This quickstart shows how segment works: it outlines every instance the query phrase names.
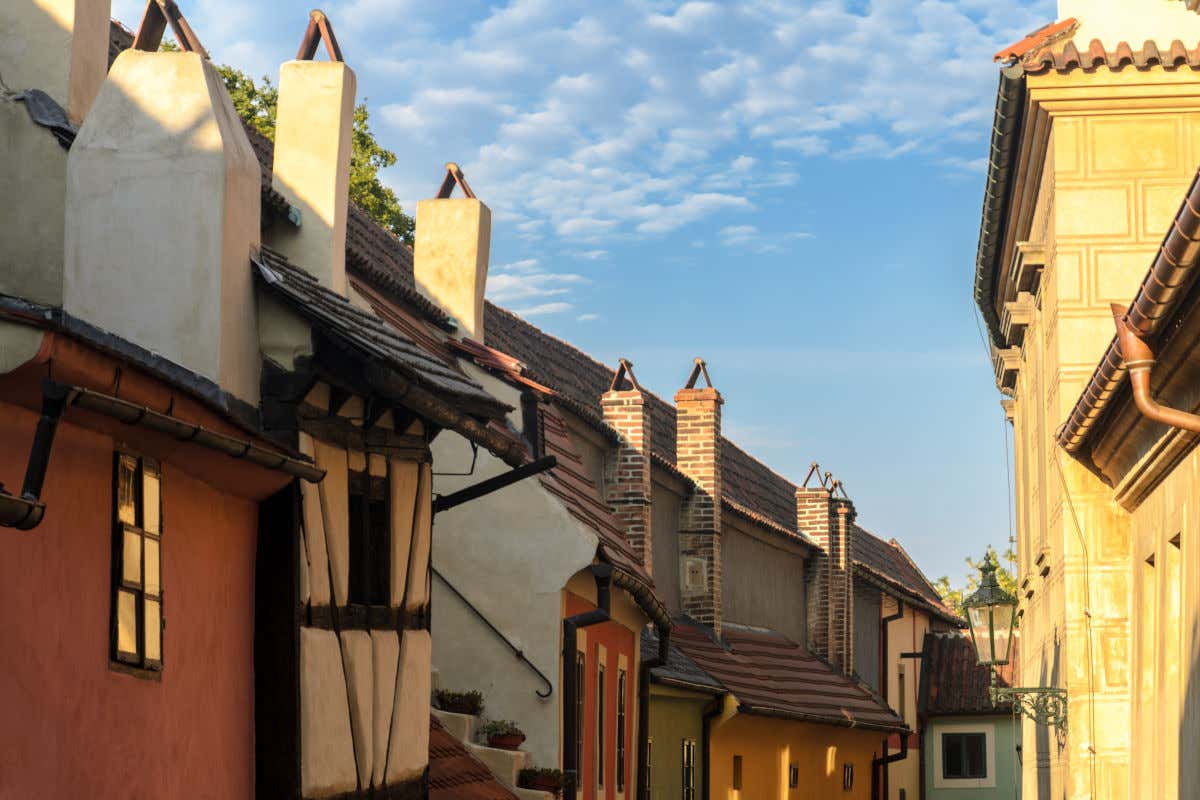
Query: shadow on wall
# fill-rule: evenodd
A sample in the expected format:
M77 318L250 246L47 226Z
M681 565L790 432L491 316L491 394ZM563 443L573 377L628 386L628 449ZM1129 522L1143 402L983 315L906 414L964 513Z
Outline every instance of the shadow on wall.
M1065 743L1050 726L1035 725L1034 751L1037 779L1036 800L1050 800L1052 789L1051 771L1052 759L1060 756ZM1047 654L1045 644L1042 649L1042 662L1037 686L1057 687L1061 669L1061 653L1062 647L1057 629L1054 629L1052 651Z
M1196 757L1196 748L1200 738L1200 651L1200 621L1192 619L1189 638L1185 639L1187 646L1186 652L1189 663L1186 683L1184 689L1179 726L1178 751L1178 785L1181 797L1200 797L1200 762Z

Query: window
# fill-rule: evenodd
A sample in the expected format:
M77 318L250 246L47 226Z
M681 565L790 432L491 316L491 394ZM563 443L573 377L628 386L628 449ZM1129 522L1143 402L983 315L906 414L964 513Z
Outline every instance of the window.
M605 720L605 664L599 664L597 668L596 725L596 752L597 786L604 787L605 762L604 758Z
M388 502L387 477L371 476L368 472L350 471L349 476L349 602L353 604L387 606L390 601L390 525Z
M851 763L845 763L843 767L843 787L844 791L849 791L853 789L854 781L854 765Z
M799 783L799 768L797 764L791 764L789 767L789 776L788 780L789 784L789 788L797 788Z
M617 685L617 723L616 738L616 791L623 794L625 788L626 756L626 673L625 669L619 669Z
M898 715L901 720L906 720L906 676L905 665L899 664L897 667L897 707Z
M732 781L734 790L742 790L742 764L743 760L741 755L733 755L733 772Z
M161 468L156 460L117 453L114 465L114 543L111 636L111 656L117 662L146 670L161 671L163 662L162 647L162 608L161 541L162 531Z
M943 779L982 779L987 777L986 739L985 733L943 733L942 738L942 757Z
M695 800L696 795L695 784L695 765L696 743L694 739L684 738L681 744L681 800Z
M575 717L576 727L576 758L575 763L579 775L575 784L579 786L582 782L584 747L584 732L586 661L584 653L580 652L577 654L576 669L576 713Z
M652 800L653 770L653 737L647 737L646 742L644 764L644 776L645 784L644 788L646 797Z

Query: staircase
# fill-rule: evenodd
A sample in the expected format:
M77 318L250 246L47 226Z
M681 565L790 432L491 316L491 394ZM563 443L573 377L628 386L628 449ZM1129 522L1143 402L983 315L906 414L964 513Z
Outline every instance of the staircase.
M486 766L500 782L516 794L522 800L554 800L554 795L548 792L517 787L517 780L520 770L530 766L530 754L524 750L509 750L491 747L478 742L479 737L480 717L472 715L462 714L433 709L433 713L447 731L460 740L471 754Z

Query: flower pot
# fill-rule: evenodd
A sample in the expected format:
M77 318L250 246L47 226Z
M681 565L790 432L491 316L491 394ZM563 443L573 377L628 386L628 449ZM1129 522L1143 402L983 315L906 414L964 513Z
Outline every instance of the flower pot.
M490 747L509 750L518 750L527 737L522 733L513 733L511 734L493 734L489 735L487 740Z

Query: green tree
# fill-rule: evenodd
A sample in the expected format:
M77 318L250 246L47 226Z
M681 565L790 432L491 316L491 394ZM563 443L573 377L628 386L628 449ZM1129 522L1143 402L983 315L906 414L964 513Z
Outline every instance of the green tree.
M414 219L404 212L395 193L379 179L379 171L395 164L398 156L379 143L369 125L369 112L364 101L356 107L354 114L349 192L350 200L385 228L411 246L414 238ZM261 134L274 141L278 90L266 75L260 85L244 72L227 65L219 65L217 69L223 80L238 115ZM165 39L159 49L176 52L178 46Z
M965 588L956 588L952 586L948 576L941 576L933 584L948 607L964 619L966 615L962 605L963 601L978 588L979 578L979 568L984 559L975 560L967 556L965 561L969 568L967 583ZM992 546L988 544L985 553L990 554L997 565L996 578L1001 588L1015 597L1019 597L1017 579L1005 565L1015 562L1016 556L1011 547L1006 550L1001 557Z

